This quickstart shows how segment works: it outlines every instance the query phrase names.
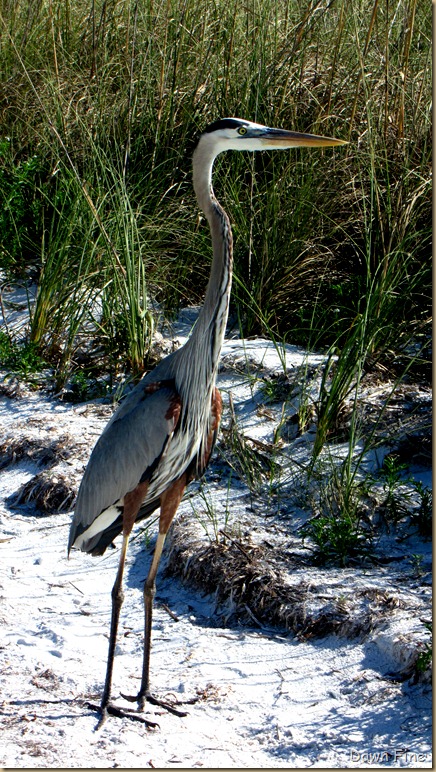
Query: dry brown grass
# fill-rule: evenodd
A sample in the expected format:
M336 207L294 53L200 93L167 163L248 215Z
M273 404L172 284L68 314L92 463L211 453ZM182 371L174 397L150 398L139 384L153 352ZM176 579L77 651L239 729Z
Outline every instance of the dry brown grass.
M21 487L17 493L13 495L11 503L15 506L28 505L32 505L41 514L50 515L69 511L72 507L77 491L63 475L58 473L44 471L31 478L28 482Z
M46 439L41 439L26 437L21 437L7 436L0 444L0 469L22 461L31 461L41 466L52 467L60 461L68 458L75 454L77 450L72 441L71 437L65 435L49 443Z
M350 638L360 637L369 634L376 625L401 605L401 599L392 593L364 586L350 593L344 581L335 596L323 574L316 568L312 573L309 566L300 579L290 582L284 572L302 569L302 561L265 544L253 544L249 536L234 538L225 537L219 542L204 543L192 537L188 524L182 518L173 525L169 538L168 573L178 576L207 593L215 593L225 623L238 621L249 625L284 628L306 639L334 634Z

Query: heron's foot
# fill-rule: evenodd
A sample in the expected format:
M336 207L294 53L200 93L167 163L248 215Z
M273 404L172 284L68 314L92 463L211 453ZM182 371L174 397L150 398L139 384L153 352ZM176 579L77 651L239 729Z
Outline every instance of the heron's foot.
M108 716L108 711L107 706L102 707L101 705L100 708L100 717L96 727L96 731L97 731L102 728ZM93 708L94 706L93 705L89 703L89 707ZM94 707L98 709L98 705Z
M112 704L109 704L103 707L102 706L88 701L85 706L101 714L96 729L97 732L104 724L109 715L119 718L126 718L132 721L136 721L145 724L147 728L152 729L159 728L159 723L151 721L140 715L139 715L137 711L131 711Z
M184 717L189 714L185 711L180 710L174 706L185 704L176 700L172 701L160 700L147 691L145 694L138 693L136 696L121 694L122 697L128 701L138 703L138 711L142 712L145 707L145 703L147 702L155 706L160 707L173 714L179 717Z

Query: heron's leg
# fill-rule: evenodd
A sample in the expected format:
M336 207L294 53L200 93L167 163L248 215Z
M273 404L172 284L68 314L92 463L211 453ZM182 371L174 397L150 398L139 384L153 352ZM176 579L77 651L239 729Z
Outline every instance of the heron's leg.
M144 589L143 593L144 599L144 640L143 663L141 685L137 697L140 711L144 708L145 696L149 694L149 672L151 645L152 617L153 605L156 589L156 577L161 556L166 536L166 534L159 531L152 562L148 575L144 584Z
M104 723L108 713L108 705L110 697L115 650L118 626L121 607L124 599L123 584L123 576L129 538L142 500L146 493L148 481L137 486L135 490L127 494L124 498L123 525L123 536L117 573L111 594L112 598L112 610L106 676L101 705L101 717L98 728Z
M129 533L123 535L123 539L116 578L112 590L112 608L110 632L106 674L105 682L101 704L101 718L98 726L100 727L104 722L107 716L107 707L109 702L111 690L113 667L118 626L121 607L124 599L123 584L123 574L129 538Z
M144 650L142 676L140 689L137 697L139 709L143 710L146 700L156 704L161 704L169 710L170 706L165 703L161 703L151 696L149 690L149 672L151 645L152 617L153 603L156 585L156 577L165 540L170 526L182 498L187 482L185 474L170 486L161 496L161 509L159 523L159 531L151 566L144 587L144 610L145 614L144 629ZM180 715L180 711L174 711L172 711Z

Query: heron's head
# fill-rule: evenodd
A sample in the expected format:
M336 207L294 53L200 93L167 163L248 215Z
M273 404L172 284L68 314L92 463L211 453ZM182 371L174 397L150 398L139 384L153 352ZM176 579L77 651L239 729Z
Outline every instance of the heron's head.
M200 136L198 147L214 157L225 150L246 150L251 151L308 146L309 147L321 147L342 145L348 143L343 140L273 128L238 118L226 118L210 124Z
M212 189L212 169L215 157L226 150L245 150L250 151L280 149L305 146L314 147L323 147L347 144L347 142L337 139L273 128L238 118L226 118L210 124L201 135L194 152L193 161L193 180L198 202L203 211L207 211L210 205L210 196Z

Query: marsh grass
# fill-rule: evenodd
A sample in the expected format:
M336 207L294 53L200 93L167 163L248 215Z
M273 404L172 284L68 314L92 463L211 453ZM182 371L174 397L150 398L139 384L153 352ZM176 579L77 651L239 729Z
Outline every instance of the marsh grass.
M334 563L344 566L356 560L360 561L371 553L371 531L364 519L364 509L362 499L362 486L355 482L351 484L343 478L347 473L347 466L332 465L328 479L319 485L318 495L314 503L314 512L315 516L306 523L301 530L302 538L310 537L316 549L317 560L322 563Z
M0 228L2 268L10 278L37 276L39 293L32 313L30 341L55 367L57 389L84 362L84 339L102 356L99 366L140 375L147 363L157 311L171 317L183 303L201 302L210 264L210 239L207 223L198 214L191 183L191 149L198 131L218 116L241 115L265 123L349 139L349 147L319 151L303 149L290 153L228 154L216 162L215 188L232 219L235 239L235 278L233 298L243 335L267 334L281 346L286 340L330 355L319 402L315 457L332 434L342 406L369 369L379 365L397 373L410 370L410 343L424 353L430 313L431 155L431 5L412 0L382 3L377 0L309 0L305 4L258 0L242 5L234 1L189 0L61 2L57 0L3 0L0 6L0 74L2 81L0 154L1 202Z
M223 438L220 447L220 451L226 463L230 468L240 479L245 481L249 489L252 493L259 492L266 474L269 470L271 464L270 460L260 453L245 437L239 426L235 412L231 392L229 396L230 419L228 427L222 430Z

